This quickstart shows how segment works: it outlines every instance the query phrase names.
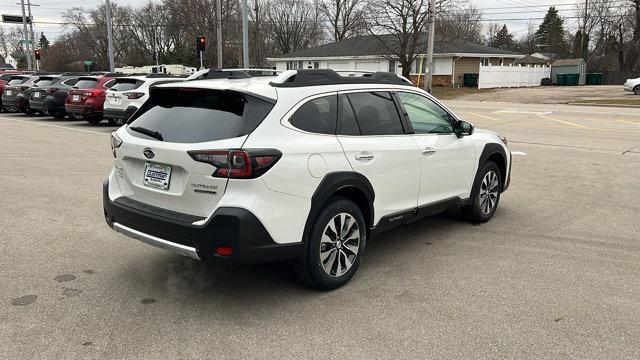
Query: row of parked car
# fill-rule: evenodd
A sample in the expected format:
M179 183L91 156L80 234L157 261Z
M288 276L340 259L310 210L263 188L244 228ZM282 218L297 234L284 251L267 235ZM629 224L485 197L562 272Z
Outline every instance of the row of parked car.
M163 83L187 80L183 77L161 74L155 74L135 76L127 76L115 73L91 73L87 74L71 73L56 74L11 72L0 74L0 90L2 111L9 112L22 112L29 115L36 115L43 114L59 119L67 117L77 120L83 120L95 125L106 119L111 125L123 125L134 112L148 99L150 86Z

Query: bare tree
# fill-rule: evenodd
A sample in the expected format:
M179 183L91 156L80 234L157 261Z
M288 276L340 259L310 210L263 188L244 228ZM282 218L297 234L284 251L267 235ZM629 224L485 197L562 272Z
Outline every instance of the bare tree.
M428 20L428 0L377 0L372 4L370 17L374 19L373 25L370 29L371 34L377 38L379 47L390 57L397 59L402 69L403 76L409 76L412 64L419 54L424 51L426 42L425 34Z
M476 43L483 43L483 27L481 22L483 14L479 9L471 5L463 7L454 1L450 1L447 7L442 7L447 4L441 3L439 7L442 9L436 14L436 34L445 38L452 39L464 40Z
M266 12L267 35L271 37L280 53L284 54L303 49L312 46L318 45L323 40L323 31L319 9L309 2L305 0L272 0L268 5Z
M328 29L334 41L338 41L366 33L367 29L366 8L367 0L317 0L316 5L328 22Z

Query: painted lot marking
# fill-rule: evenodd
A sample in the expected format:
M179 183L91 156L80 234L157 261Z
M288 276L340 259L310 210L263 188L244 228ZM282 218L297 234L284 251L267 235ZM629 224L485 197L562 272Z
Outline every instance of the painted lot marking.
M532 115L536 115L540 116L547 115L552 113L552 111L537 112L535 111L528 111L513 109L502 109L494 112L494 113L499 114L519 114Z
M542 118L560 123L561 123L573 126L580 128L587 128L589 127L578 124L566 121L553 118L546 116L539 116Z
M31 121L18 119L14 119L0 116L0 119L13 122L18 122L38 125L42 126L46 126L50 127L76 131L88 133L90 133L109 136L111 134L91 130L79 129L71 127L59 125L49 124L44 123L40 122Z
M526 156L527 154L525 152L517 151L512 151L511 154L514 155Z
M625 120L617 120L622 123L635 125L640 126L640 122L636 122Z

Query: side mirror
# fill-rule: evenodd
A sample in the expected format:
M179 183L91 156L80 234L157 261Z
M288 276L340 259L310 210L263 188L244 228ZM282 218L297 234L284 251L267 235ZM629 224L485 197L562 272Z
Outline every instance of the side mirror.
M466 136L472 135L474 131L474 127L473 124L461 120L458 125L458 130L456 134L459 138Z

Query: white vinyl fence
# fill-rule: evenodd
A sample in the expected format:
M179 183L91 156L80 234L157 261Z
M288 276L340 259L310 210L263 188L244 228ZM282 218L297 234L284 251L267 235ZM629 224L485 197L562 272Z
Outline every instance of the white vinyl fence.
M482 89L487 88L503 88L528 87L541 86L541 79L551 77L551 68L547 66L490 66L481 65L479 73L478 88Z

